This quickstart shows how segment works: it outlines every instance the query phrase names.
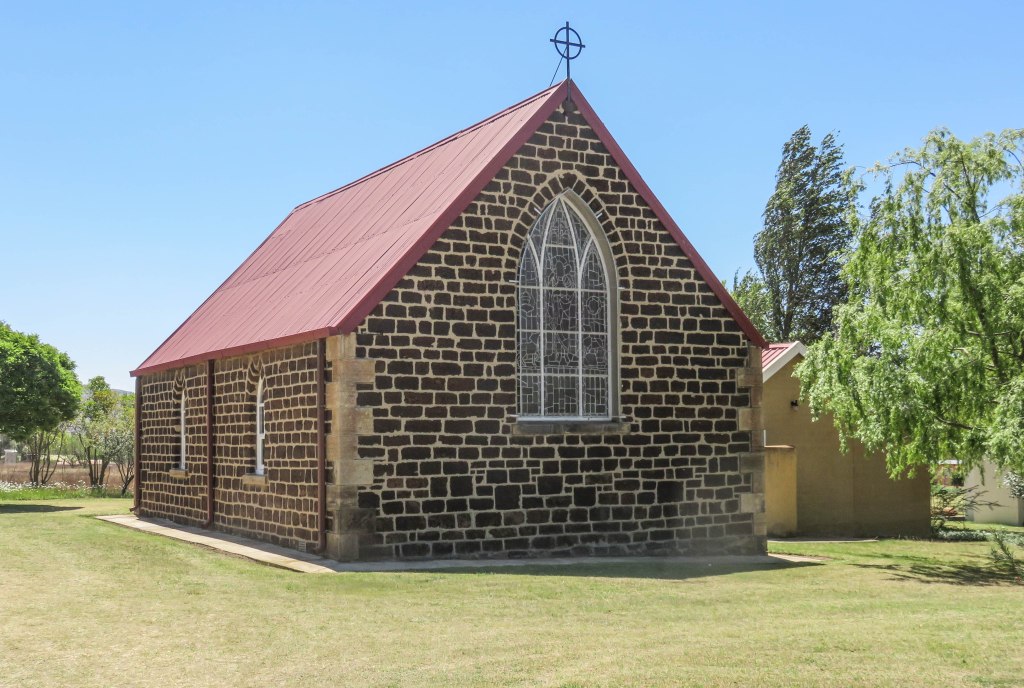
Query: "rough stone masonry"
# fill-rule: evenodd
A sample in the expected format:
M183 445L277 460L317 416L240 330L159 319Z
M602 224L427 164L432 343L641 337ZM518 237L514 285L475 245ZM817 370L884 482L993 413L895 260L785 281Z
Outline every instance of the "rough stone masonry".
M353 333L328 337L325 346L326 554L337 559L464 558L634 554L759 553L764 551L760 349L753 346L579 113L558 110L546 121ZM317 461L317 341L213 361L212 408L205 364L140 377L140 514L200 525L209 511L206 447L214 448L214 527L304 550L319 546ZM566 191L587 206L612 253L618 298L617 348L618 416L610 422L540 423L516 418L516 272L528 230L546 204ZM253 476L256 447L255 385L262 376L265 391L266 475ZM179 470L180 394L186 398L186 470Z

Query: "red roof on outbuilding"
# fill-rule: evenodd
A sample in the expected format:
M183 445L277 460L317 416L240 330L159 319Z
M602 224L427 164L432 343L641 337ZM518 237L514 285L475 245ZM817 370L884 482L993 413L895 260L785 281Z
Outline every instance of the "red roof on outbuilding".
M354 330L419 259L565 98L567 81L539 93L437 143L336 190L298 206L249 257L132 375L137 375ZM574 83L573 102L632 182L754 344L767 345L632 166Z
M762 350L762 361L763 381L767 381L797 356L804 356L807 351L806 345L798 341L782 343L772 343Z
M788 351L797 342L789 342L785 343L770 343L767 348L763 349L761 354L762 362L762 368L768 367L772 362L780 357Z

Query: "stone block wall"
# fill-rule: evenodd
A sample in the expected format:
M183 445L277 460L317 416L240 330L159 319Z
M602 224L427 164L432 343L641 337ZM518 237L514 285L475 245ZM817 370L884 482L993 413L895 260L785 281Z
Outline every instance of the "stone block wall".
M319 544L317 461L317 341L214 362L214 527L304 550ZM142 377L141 515L167 518L184 524L201 525L207 520L207 394L206 365L200 365ZM266 448L264 477L254 476L256 445L256 387L261 375L264 379ZM177 472L178 434L176 384L184 386L188 393L186 429L189 439L187 472Z
M174 520L188 525L199 525L206 521L207 499L206 364L157 373L143 378L141 389L141 417L137 419L140 427L142 461L138 481L143 484L141 508L145 514ZM180 470L180 398L183 393L186 401L186 470Z
M578 115L558 112L531 138L354 333L327 338L325 376L326 554L342 560L415 558L764 552L765 539L760 350L753 347L592 131ZM596 215L614 258L618 305L618 414L610 423L521 423L516 417L516 272L527 232L537 215L557 194L570 190ZM317 544L317 341L215 362L215 527L307 550ZM146 376L142 381L142 513L194 524L205 519L205 461L179 483L170 475L176 438L172 413L174 376L183 376L196 410L197 453L205 438L205 366ZM267 379L267 479L252 478L255 452L255 383L261 373Z
M358 434L356 459L374 463L372 483L352 485L356 507L375 515L360 534L350 533L347 557L372 558L528 556L543 554L755 552L764 551L763 464L760 443L760 356L594 134L579 116L556 113L526 144L357 330L355 357L375 362L372 383L356 385L355 406L372 412L372 433ZM515 370L516 271L527 231L541 210L563 190L574 191L599 219L614 256L619 297L620 419L611 424L538 427L517 422Z

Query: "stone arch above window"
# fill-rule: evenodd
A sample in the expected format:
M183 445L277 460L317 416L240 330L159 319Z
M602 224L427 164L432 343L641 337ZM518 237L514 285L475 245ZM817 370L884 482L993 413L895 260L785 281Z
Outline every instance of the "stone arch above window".
M614 348L612 321L614 290L605 245L568 193L554 199L541 213L529 231L518 269L517 350L518 414L520 419L609 420L613 415Z
M249 364L246 369L246 379L251 389L255 389L260 383L264 375L262 358L256 357L249 361Z
M174 421L171 427L177 431L177 462L172 468L187 470L187 451L188 447L187 436L187 379L185 370L178 370L172 380L171 390L173 407Z

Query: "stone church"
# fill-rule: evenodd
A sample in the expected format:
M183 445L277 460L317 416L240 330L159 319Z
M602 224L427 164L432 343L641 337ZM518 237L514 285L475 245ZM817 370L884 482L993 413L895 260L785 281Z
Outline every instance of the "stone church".
M297 207L208 299L137 368L137 514L239 534L343 560L764 552L765 542L760 404L762 339L637 172L575 84L565 81L378 171Z

